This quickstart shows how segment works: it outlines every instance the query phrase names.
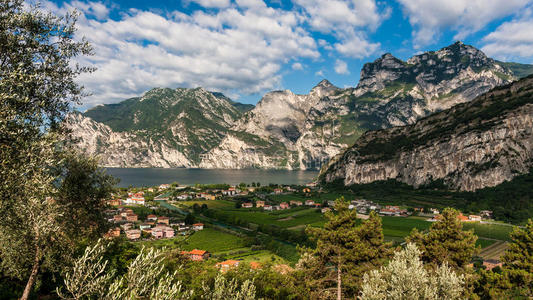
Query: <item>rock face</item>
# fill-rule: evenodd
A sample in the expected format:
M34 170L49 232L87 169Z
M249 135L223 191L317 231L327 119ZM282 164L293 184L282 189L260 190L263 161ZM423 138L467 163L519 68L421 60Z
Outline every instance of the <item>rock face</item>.
M338 89L326 80L321 82L306 95L296 95L289 91L279 91L266 94L256 107L242 117L223 140L221 144L210 151L199 166L206 168L243 168L250 167L263 168L318 169L331 158L353 143L367 130L412 124L417 120L430 114L470 100L494 87L508 83L515 78L511 70L490 58L476 48L459 42L435 52L428 52L413 57L406 61L398 59L387 53L372 63L365 64L361 72L361 80L356 88Z
M533 75L506 86L496 88L470 102L458 105L420 120L413 125L366 132L355 144L340 155L321 173L321 179L326 182L342 180L345 185L368 183L375 181L394 179L415 186L425 185L437 180L454 189L470 191L499 184L519 174L526 173L533 167Z
M287 90L267 93L255 107L241 105L218 93L210 93L202 89L155 89L140 98L129 99L118 104L97 107L73 119L71 125L76 136L80 137L80 146L91 154L100 155L103 166L145 167L253 168L319 169L333 157L354 143L365 131L406 125L435 112L469 101L495 87L509 83L516 78L512 69L520 70L521 74L529 70L522 65L501 63L489 58L475 48L459 42L437 51L424 53L403 61L388 53L362 68L359 85L354 88L338 88L324 79L307 94L299 95Z
M83 114L72 114L68 120L69 124L78 140L78 146L89 154L98 156L102 165L109 167L195 167L201 160L201 154L218 145L229 129L242 114L235 106L222 96L216 96L202 88L192 89L164 89L158 88L150 91L141 97L129 99L120 103L96 107Z

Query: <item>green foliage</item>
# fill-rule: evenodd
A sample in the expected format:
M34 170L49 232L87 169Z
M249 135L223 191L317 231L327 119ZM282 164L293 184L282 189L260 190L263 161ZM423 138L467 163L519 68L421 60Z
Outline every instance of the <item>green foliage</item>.
M361 223L357 222L356 211L348 209L348 205L342 197L336 201L335 207L336 213L329 212L325 214L328 221L324 224L324 228L312 228L308 227L307 232L317 244L315 249L309 252L312 256L306 259L311 263L303 263L309 270L310 278L306 279L311 289L320 294L327 291L333 281L337 286L337 294L341 293L341 288L345 296L352 297L356 294L364 273L384 263L390 252L390 244L384 243L381 225L381 220L375 213L371 213L370 218ZM332 265L334 270L328 269L327 265ZM311 277L320 275L321 279Z
M509 68L516 77L519 78L527 77L529 75L533 74L533 65L529 64L523 64L511 62L500 62L498 61L497 63L507 68Z
M422 252L413 244L407 244L406 248L395 253L391 262L386 266L378 270L373 270L365 274L361 290L361 294L358 299L378 300L385 299L403 299L407 300L414 299L449 299L463 299L464 281L464 276L455 274L453 270L444 263L433 271L428 271L424 266L420 258Z
M490 270L480 270L478 279L475 283L474 290L478 295L484 299L531 299L533 296L533 220L530 219L524 228L515 228L511 235L511 241L508 248L502 257L503 267Z
M98 170L94 161L76 157L63 145L70 139L63 123L72 105L78 103L82 95L82 88L74 81L78 75L92 69L80 67L73 63L75 57L92 53L86 40L74 41L76 14L69 13L62 17L43 12L38 6L27 5L18 0L0 1L0 60L2 64L0 71L0 178L0 237L1 270L5 276L28 279L21 299L27 299L41 271L56 271L65 265L65 260L73 251L80 239L86 235L97 235L104 227L102 223L94 222L93 217L101 216L102 200L109 195L110 178Z
M447 207L442 213L440 220L433 223L427 233L420 233L417 229L413 229L411 235L407 238L407 242L414 243L422 252L422 260L426 263L430 264L436 267L446 262L454 269L463 269L470 262L472 258L479 250L475 245L477 238L473 231L464 231L462 227L462 223L458 218L458 211Z
M142 249L139 254L128 266L127 272L121 276L115 276L115 270L107 270L108 261L102 259L102 255L107 249L101 240L95 245L86 249L84 254L74 262L72 269L65 274L65 291L57 289L58 296L62 299L107 299L111 300L126 299L158 299L162 300L181 299L188 299L192 293L184 290L180 282L175 280L176 273L172 274L164 271L162 251L152 249L148 250Z
M215 279L214 285L212 287L205 285L204 288L203 299L214 300L223 300L227 299L244 300L251 300L255 299L256 295L256 290L254 285L251 280L246 280L239 286L236 280L229 281L220 273Z

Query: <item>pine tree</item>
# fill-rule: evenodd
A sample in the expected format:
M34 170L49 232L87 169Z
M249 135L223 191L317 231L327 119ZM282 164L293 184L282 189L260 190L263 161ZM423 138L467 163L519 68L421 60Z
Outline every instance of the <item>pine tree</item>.
M509 244L508 248L502 258L502 266L497 273L493 270L480 270L478 280L474 283L475 293L483 299L521 299L525 298L529 299L533 298L533 220L530 219L524 228L515 227L510 236L512 241Z
M384 243L380 218L375 213L371 213L369 219L359 224L356 211L348 209L348 204L342 197L335 202L335 212L326 213L327 221L323 228L308 228L307 232L317 243L316 249L310 252L312 257L308 257L309 265L316 271L321 269L321 273L314 273L324 278L309 281L327 297L334 289L337 299L341 299L343 294L352 298L356 293L364 273L369 270L381 265L390 253L390 244Z
M527 225L523 229L516 226L510 236L512 241L502 258L503 266L503 273L507 278L512 286L519 290L521 295L533 298L533 220L529 218Z
M421 233L415 227L406 241L415 244L422 252L422 260L427 263L431 264L435 268L446 261L453 269L462 269L470 262L472 258L479 250L475 245L477 238L473 231L464 231L462 224L458 217L459 213L456 209L446 208L443 212L439 221L433 223L427 233Z

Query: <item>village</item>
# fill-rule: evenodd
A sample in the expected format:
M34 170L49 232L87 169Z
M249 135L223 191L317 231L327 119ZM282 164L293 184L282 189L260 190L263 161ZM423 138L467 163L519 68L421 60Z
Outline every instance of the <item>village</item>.
M245 220L244 224L228 224L232 229L249 231L254 223L263 226L282 226L283 230L295 234L308 226L322 226L324 218L323 214L334 211L335 200L315 184L310 184L303 186L277 185L261 186L255 183L248 185L183 186L174 183L160 185L156 187L122 189L114 194L114 198L108 201L109 209L105 211L107 220L114 225L105 236L109 238L124 238L133 242L153 242L167 240L177 242L176 238L181 237L180 241L184 241L207 228L208 231L220 230L220 220L211 219L209 214L196 212L211 210ZM384 218L384 229L386 233L388 224L405 219L408 225L418 222L437 222L440 217L440 209L432 207L418 207L382 204L353 195L348 201L348 209L357 210L357 218L365 220L373 210ZM239 266L241 259L223 259L229 256L214 255L200 243L197 248L181 251L183 255L193 261L204 261L217 257L216 266L223 270ZM485 210L474 214L460 214L459 219L463 222L476 223L491 222L493 212ZM248 260L249 265L257 269L260 265L260 261ZM391 235L391 241L401 241L404 237Z

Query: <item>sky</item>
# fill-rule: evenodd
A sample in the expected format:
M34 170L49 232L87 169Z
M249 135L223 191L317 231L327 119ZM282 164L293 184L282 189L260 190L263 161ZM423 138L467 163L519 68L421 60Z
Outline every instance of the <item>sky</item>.
M341 87L357 86L361 67L388 52L403 60L421 52L437 50L459 40L476 47L495 59L533 64L533 0L398 0L394 1L356 0L198 0L56 1L41 1L41 8L61 15L75 8L79 13L77 39L86 38L94 48L94 56L77 58L77 63L98 68L95 72L81 75L78 80L90 94L78 109L84 110L100 104L116 103L128 98L139 96L155 87L202 87L208 90L222 92L236 101L254 104L268 91L288 89L303 95L324 78Z

